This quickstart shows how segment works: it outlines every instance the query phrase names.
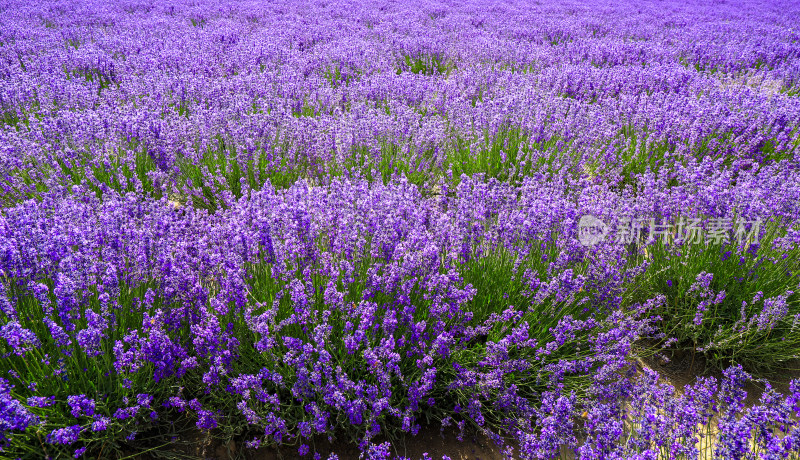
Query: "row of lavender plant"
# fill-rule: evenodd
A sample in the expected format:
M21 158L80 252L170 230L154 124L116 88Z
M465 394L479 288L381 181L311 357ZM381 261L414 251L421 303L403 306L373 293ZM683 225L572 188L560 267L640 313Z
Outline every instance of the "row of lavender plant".
M263 5L243 4L46 2L31 6L6 5L3 20L2 158L3 196L7 205L61 187L84 183L120 191L139 191L213 209L232 203L241 193L241 179L256 189L268 178L275 186L287 186L301 177L321 183L346 173L386 180L397 172L430 189L452 169L454 178L479 172L506 180L538 171L571 170L575 176L600 174L608 180L628 184L633 173L674 167L699 157L739 159L797 164L798 108L796 95L800 43L792 26L798 14L792 4L738 5L671 4L667 11L659 3L646 6L578 4L452 4L431 2L418 7L400 2L372 7L332 2Z
M705 247L716 263L713 281L727 286L745 270L742 286L728 298L716 294L707 273L711 266L691 254L671 254L675 283L695 282L700 297L743 316L705 315L708 305L673 302L654 286L631 291L628 283L644 283L666 267L611 241L590 248L579 243L575 225L581 213L592 212L608 218L632 209L649 216L652 204L640 196L624 197L607 186L577 187L569 179L526 178L521 186L464 177L456 190L428 198L407 181L378 184L334 180L328 187L313 187L301 182L285 190L248 191L231 209L213 214L129 194L96 196L89 188L58 199L27 202L5 210L2 241L3 307L2 345L8 395L18 407L5 421L11 452L54 455L63 446L94 452L113 447L187 410L202 429L217 429L226 437L260 434L250 445L263 441L304 444L314 435L342 436L359 442L366 452L375 436L416 431L423 421L476 427L529 444L553 420L539 408L550 397L572 401L557 423L572 426L572 417L612 398L619 405L626 399L635 342L643 338L665 340L687 313L700 318L689 331L677 333L683 347L692 339L722 356L778 366L794 356L775 350L799 343L797 288L797 201L763 200L757 188L774 186L753 173L714 205L737 196L737 208L767 214L786 207L779 238L763 231L761 245ZM685 196L667 187L659 202L667 213L686 209ZM528 456L550 456L571 438L567 435L541 447L525 447ZM718 344L720 332L760 343L767 349ZM757 289L769 300L740 306L741 297ZM695 194L690 204L712 204Z

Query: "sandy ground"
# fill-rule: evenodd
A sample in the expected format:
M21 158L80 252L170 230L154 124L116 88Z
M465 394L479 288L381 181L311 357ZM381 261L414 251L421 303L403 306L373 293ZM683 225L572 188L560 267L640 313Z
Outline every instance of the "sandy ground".
M704 375L715 377L719 383L723 376L721 371L708 372L703 358L698 355L693 357L690 352L674 353L666 359L656 356L639 360L640 365L645 366L657 372L662 381L670 384L680 391L687 385L695 382L697 378ZM789 394L789 385L792 380L800 378L800 360L788 363L786 368L781 374L767 380L775 390L785 395ZM757 404L760 395L766 386L762 383L750 381L745 387L748 397L745 403L749 406Z

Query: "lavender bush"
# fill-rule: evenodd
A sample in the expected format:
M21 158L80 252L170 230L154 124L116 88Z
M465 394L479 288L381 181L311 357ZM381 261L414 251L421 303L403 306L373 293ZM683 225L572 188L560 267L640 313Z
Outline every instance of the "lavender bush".
M136 450L161 451L191 426L223 441L235 439L250 447L288 445L311 458L314 438L341 439L358 445L364 459L394 457L390 442L432 426L455 430L459 437L482 431L514 458L554 458L570 452L581 458L799 458L800 379L783 388L775 381L800 361L800 100L800 9L795 2L393 2L371 5L345 1L285 2L86 1L0 2L0 406L0 449L6 458L118 458ZM682 389L667 384L639 358L659 353L689 352L707 362L706 373ZM608 237L592 245L581 239L580 222L588 215L610 225ZM728 229L706 225L658 235L654 226L686 219L728 223ZM620 240L617 222L650 221L636 240Z

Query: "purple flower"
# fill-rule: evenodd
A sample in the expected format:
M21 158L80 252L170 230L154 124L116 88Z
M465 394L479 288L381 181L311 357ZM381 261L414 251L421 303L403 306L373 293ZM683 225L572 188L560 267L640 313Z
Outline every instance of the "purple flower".
M212 411L202 410L198 410L198 420L196 423L197 427L204 430L209 430L213 429L217 427L216 415Z
M52 432L47 435L47 442L53 444L71 445L77 441L82 430L81 425L74 425L67 427L53 430Z
M73 417L77 418L82 415L93 416L95 412L95 401L87 397L84 393L80 395L75 395L67 397L67 402L71 409L71 413Z
M309 452L309 446L305 444L301 444L299 448L298 449L298 455L302 456L300 457L307 455Z
M93 432L105 431L108 427L110 420L106 417L99 417L92 423L91 428Z
M33 332L22 327L18 321L11 321L0 327L0 338L5 339L15 355L21 356L32 349L40 346L40 341Z
M25 431L27 427L35 424L39 422L39 418L26 409L21 403L12 397L11 391L13 386L9 384L7 380L0 378L0 451L2 451L2 446L9 438L13 431Z

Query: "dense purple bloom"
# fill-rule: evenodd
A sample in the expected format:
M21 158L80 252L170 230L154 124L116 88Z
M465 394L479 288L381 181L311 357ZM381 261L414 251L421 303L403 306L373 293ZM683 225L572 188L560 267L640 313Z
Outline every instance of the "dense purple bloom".
M71 409L71 413L73 417L79 417L82 415L93 416L95 412L95 400L88 398L86 395L82 394L67 397L67 402Z
M55 402L55 396L48 397L38 396L32 396L27 399L27 404L32 407L47 407L52 406Z
M360 2L102 1L33 3L11 0L0 19L0 376L0 420L0 441L39 445L30 426L41 421L47 444L75 444L84 430L109 438L164 422L163 414L191 418L199 429L264 433L248 445L292 443L305 455L314 436L338 436L343 422L352 425L365 458L389 458L392 448L376 441L390 429L416 435L426 420L441 418L462 437L470 426L523 458L553 458L569 447L585 458L656 458L661 452L697 458L698 426L717 422L719 457L743 457L754 442L765 456L781 459L800 449L797 382L788 398L768 389L756 405L746 406L746 367L732 366L720 382L706 377L677 392L640 364L637 354L643 344L659 343L727 362L781 365L795 357L800 341L800 155L800 45L797 2L626 2L570 1ZM589 214L602 223L605 240L587 246L578 228Z
M210 430L217 427L217 421L215 415L212 411L204 410L198 410L198 420L196 424L198 428L206 430Z
M7 380L0 378L0 451L11 435L13 431L23 431L29 426L38 423L38 418L24 407L21 403L13 398L11 394L12 387Z
M63 444L68 445L76 443L82 430L81 425L73 425L68 427L57 429L48 434L47 438L48 442L55 444Z
M16 355L23 355L28 351L35 347L39 346L39 340L33 332L24 328L16 321L11 321L0 327L0 338L3 338L11 348Z
M106 430L110 421L107 417L99 417L93 422L92 423L91 428L93 432L100 432Z

